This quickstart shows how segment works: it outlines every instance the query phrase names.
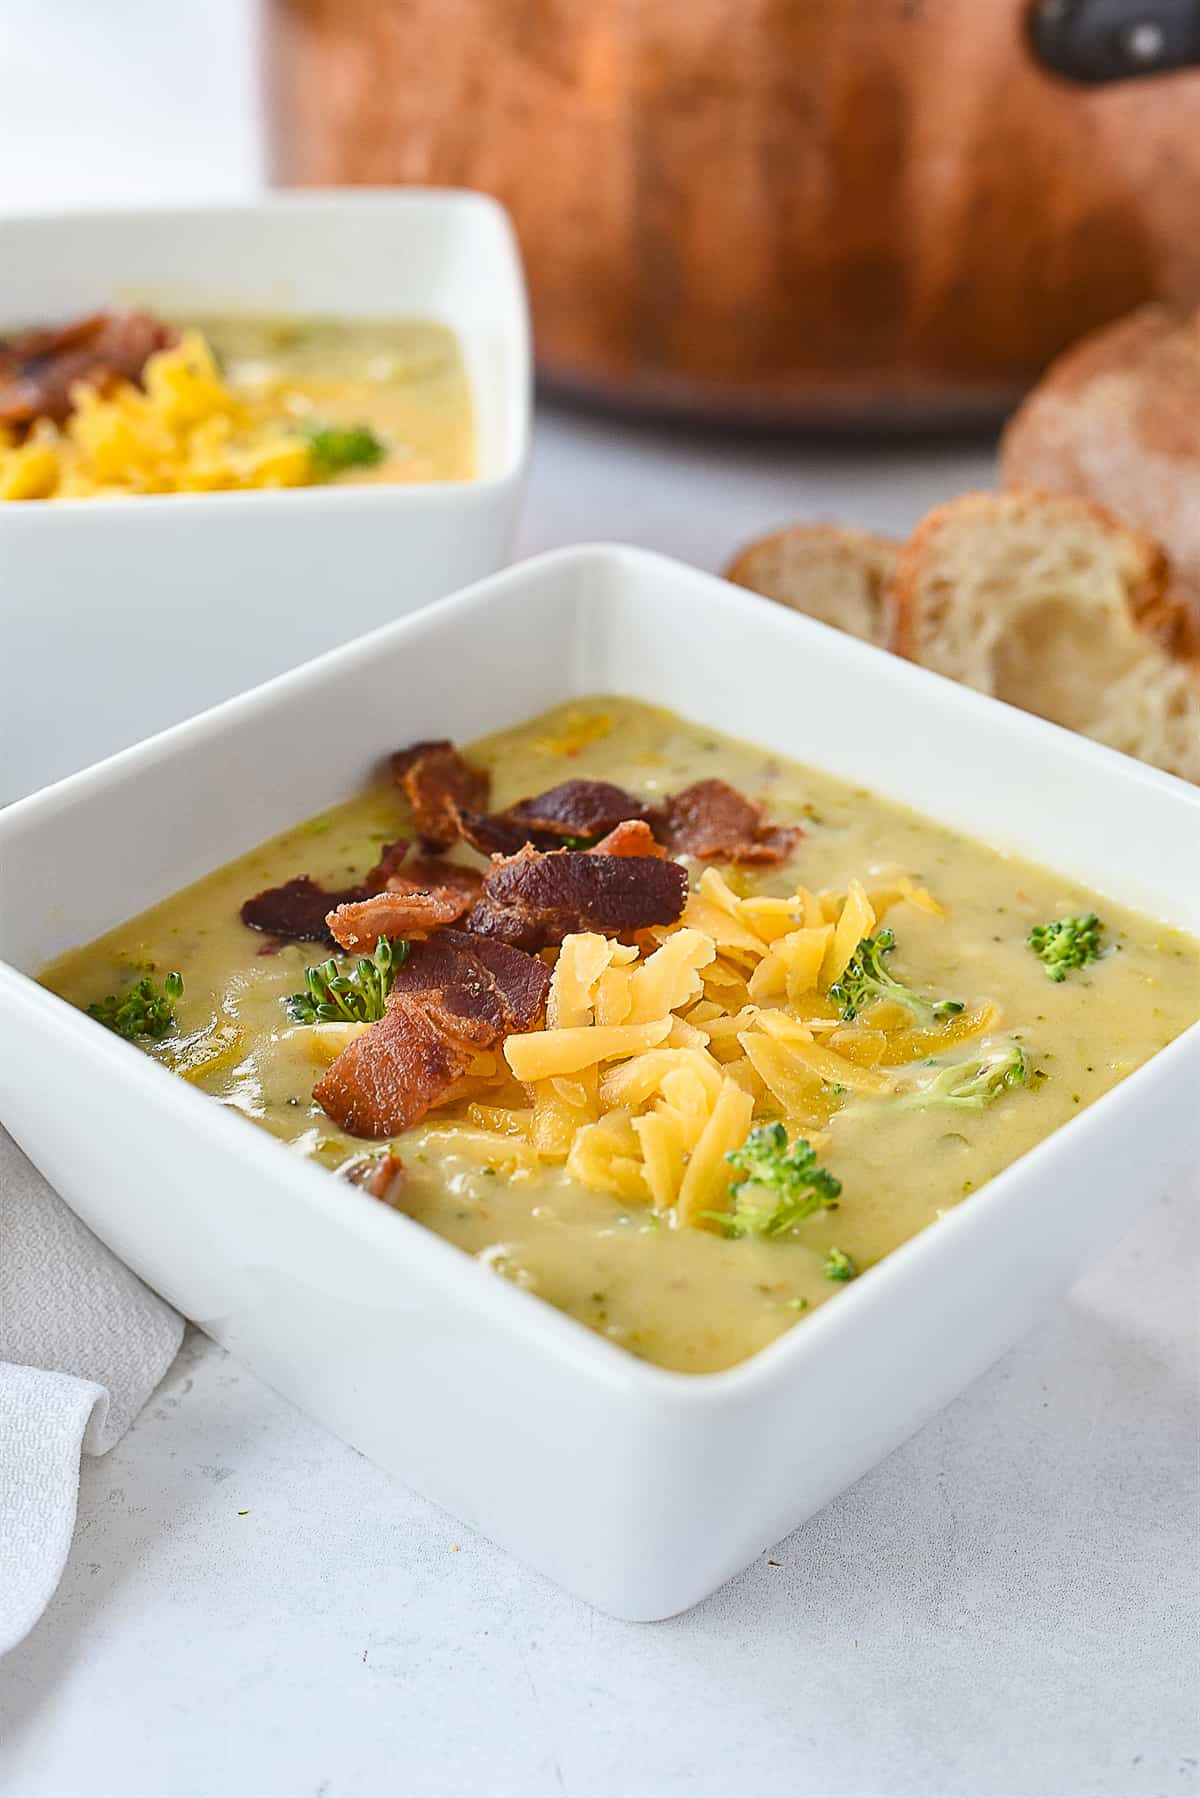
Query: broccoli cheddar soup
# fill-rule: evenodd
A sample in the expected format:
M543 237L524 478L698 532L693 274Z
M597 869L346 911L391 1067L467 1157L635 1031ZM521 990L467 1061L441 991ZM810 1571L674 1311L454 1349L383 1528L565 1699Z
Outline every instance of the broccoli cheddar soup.
M43 971L45 984L247 1119L637 1356L698 1373L735 1365L810 1314L1121 1080L1200 1017L1200 944L1043 870L1014 860L835 779L634 701L601 698L573 704L466 748L426 740L394 753L386 782L294 829Z
M167 320L143 311L106 311L62 325L34 328L0 340L0 500L68 499L344 484L398 484L469 480L477 474L474 406L462 350L452 330L433 321L236 315Z

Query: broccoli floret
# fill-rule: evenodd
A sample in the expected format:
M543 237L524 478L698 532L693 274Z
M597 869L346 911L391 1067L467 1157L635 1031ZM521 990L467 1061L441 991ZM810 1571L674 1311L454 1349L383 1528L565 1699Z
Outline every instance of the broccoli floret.
M359 425L354 427L312 426L305 430L314 475L320 479L329 479L349 468L376 465L385 455L385 445L368 426Z
M406 940L380 937L371 958L359 958L352 974L343 974L334 958L305 971L306 990L283 1000L291 1020L304 1024L332 1021L372 1022L382 1018L395 974L409 958L410 946Z
M903 1109L917 1109L933 1105L978 1109L985 1108L1005 1092L1026 1084L1028 1072L1024 1054L1018 1043L1003 1044L987 1054L941 1068L928 1082L906 1094L896 1102Z
M183 994L183 979L177 971L166 974L161 993L150 975L140 979L123 994L111 995L87 1007L87 1014L128 1041L143 1037L159 1041L175 1028L174 1002Z
M1044 963L1048 977L1057 983L1062 982L1070 970L1079 969L1100 956L1102 951L1101 934L1104 927L1094 912L1083 916L1054 920L1034 928L1027 939L1028 945Z
M871 1004L883 999L901 1003L920 1018L941 1020L961 1013L964 1008L962 1000L931 1000L896 981L883 964L883 958L895 949L895 934L886 927L874 936L862 939L840 980L829 988L829 997L838 1007L844 1020L850 1021Z
M832 1281L842 1283L850 1281L857 1277L859 1271L850 1256L834 1246L830 1249L823 1268L824 1277Z
M730 1188L732 1207L728 1212L711 1212L704 1214L723 1225L725 1235L738 1238L754 1235L770 1238L784 1236L808 1216L835 1206L842 1189L840 1181L817 1163L815 1151L803 1137L790 1146L784 1125L778 1122L753 1129L742 1146L724 1157L745 1176Z

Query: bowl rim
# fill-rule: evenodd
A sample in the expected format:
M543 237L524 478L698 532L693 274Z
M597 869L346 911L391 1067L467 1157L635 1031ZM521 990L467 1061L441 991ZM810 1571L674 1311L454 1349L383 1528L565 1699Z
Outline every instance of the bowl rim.
M1200 1019L1090 1105L1052 1131L981 1188L862 1272L849 1290L742 1361L715 1372L689 1372L647 1363L536 1295L521 1290L433 1231L297 1156L264 1131L245 1131L244 1120L90 1020L0 954L0 1003L37 1017L84 1061L102 1061L142 1086L147 1102L174 1113L185 1127L203 1132L221 1154L294 1191L295 1198L335 1226L350 1228L402 1268L418 1259L423 1275L547 1353L570 1362L580 1375L633 1399L666 1399L691 1409L724 1409L803 1376L796 1368L853 1329L865 1306L944 1256L1031 1181L1051 1180L1088 1132L1107 1124L1119 1110L1134 1114L1144 1091L1200 1048ZM330 674L375 659L382 647L396 654L418 633L457 634L477 613L519 603L530 579L591 570L664 572L749 618L759 612L761 598L659 553L597 542L544 552L326 653L0 809L0 852L29 825L51 824L145 768L186 755L190 746L221 735L227 725L274 705L295 705ZM814 651L835 640L849 656L928 700L977 717L1003 707L1010 727L1127 782L1163 788L1200 818L1200 792L1181 780L802 616L779 613Z
M21 519L67 519L83 513L122 514L135 505L140 516L148 499L159 517L183 506L188 514L217 505L222 511L251 503L257 513L272 509L285 515L299 505L421 508L460 501L464 494L487 496L523 480L528 470L533 434L533 356L530 302L515 226L507 209L494 196L472 188L420 186L374 187L297 187L227 200L188 200L168 205L151 201L85 206L67 206L0 212L0 242L11 232L35 235L117 222L159 227L256 215L375 213L385 216L440 212L487 220L496 235L496 244L509 283L504 305L497 311L506 343L505 374L496 384L513 408L507 452L494 471L464 480L335 485L208 492L87 496L59 499L49 505L9 503L0 507L6 529ZM0 323L0 337L10 327Z

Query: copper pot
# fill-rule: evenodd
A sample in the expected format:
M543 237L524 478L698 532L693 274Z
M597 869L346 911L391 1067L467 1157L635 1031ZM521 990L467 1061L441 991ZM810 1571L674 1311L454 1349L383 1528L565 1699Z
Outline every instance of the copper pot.
M277 178L302 184L423 182L484 188L512 209L528 264L540 370L558 385L660 407L811 424L951 423L997 416L1068 341L1147 298L1200 302L1200 67L1200 0L1035 0L953 0L264 0L271 151Z

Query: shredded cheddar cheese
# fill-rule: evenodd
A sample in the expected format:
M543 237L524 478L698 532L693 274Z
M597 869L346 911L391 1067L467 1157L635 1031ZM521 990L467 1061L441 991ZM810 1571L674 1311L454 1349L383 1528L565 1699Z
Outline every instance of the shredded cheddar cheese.
M149 357L140 385L122 379L103 392L84 382L72 391L73 411L61 427L46 419L39 420L23 443L0 434L0 501L302 486L318 479L308 443L284 419L278 403L256 404L236 394L223 380L211 348L201 333L186 332L177 345Z
M726 1157L743 1143L756 1120L780 1120L815 1143L841 1105L895 1091L891 1067L938 1052L991 1027L995 1008L982 1004L928 1027L886 1002L848 1023L828 993L883 914L906 901L934 918L944 915L936 899L903 872L818 895L802 887L787 897L741 895L721 872L707 869L675 925L640 933L635 946L586 932L567 936L556 953L544 1028L505 1039L502 1057L480 1058L438 1113L438 1129L454 1129L457 1149L518 1171L556 1163L577 1181L631 1205L653 1207L679 1226L703 1227L727 1206L734 1171Z

